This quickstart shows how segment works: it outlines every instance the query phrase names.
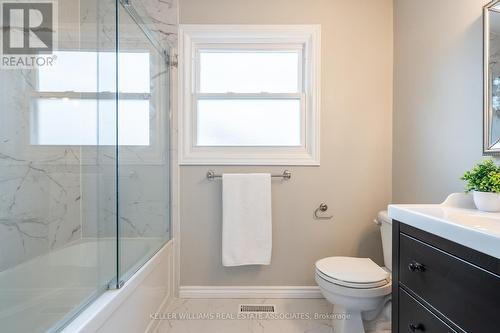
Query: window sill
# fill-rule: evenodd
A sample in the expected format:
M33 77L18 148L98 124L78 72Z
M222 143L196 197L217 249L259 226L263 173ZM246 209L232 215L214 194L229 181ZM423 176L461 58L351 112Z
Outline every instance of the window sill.
M181 152L179 159L179 165L264 165L295 166L319 166L320 162L319 153L314 154L303 151L298 151L293 148L289 150L281 148L277 151L271 148L255 149L251 152L244 153L242 152L229 152L227 149L223 152L217 152L217 148L211 147L211 149L206 149L188 152Z

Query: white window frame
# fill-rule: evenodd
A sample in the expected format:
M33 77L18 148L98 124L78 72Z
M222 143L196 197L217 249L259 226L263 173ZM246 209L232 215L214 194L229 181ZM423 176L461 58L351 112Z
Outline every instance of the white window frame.
M179 87L179 164L184 165L320 165L320 83L321 29L319 25L180 25L179 34ZM249 98L266 99L296 98L301 100L301 146L196 146L196 131L196 100L200 98L228 98L245 99ZM198 93L198 66L199 50L213 49L220 50L247 49L264 50L297 50L302 54L300 64L303 77L299 78L299 93L287 94L268 94L264 93L252 94L206 94Z

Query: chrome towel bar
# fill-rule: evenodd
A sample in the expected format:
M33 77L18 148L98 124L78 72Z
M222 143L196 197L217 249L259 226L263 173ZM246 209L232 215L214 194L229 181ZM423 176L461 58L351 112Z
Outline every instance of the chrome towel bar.
M281 178L284 180L290 180L292 176L291 172L289 170L285 170L282 175L271 175L272 178ZM222 178L222 175L214 174L216 173L212 170L208 170L206 176L208 180L213 180L216 178Z

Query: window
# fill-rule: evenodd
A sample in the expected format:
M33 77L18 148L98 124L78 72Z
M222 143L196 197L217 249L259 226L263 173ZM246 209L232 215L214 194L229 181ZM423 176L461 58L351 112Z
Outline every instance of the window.
M37 90L33 97L33 108L31 126L31 145L116 145L116 87L115 80L116 56L114 52L102 52L60 51L55 53L57 59L52 67L43 67L39 69ZM118 141L120 145L131 146L149 146L150 139L150 52L135 52L121 52L118 57L119 67L119 93Z
M245 26L183 25L181 29L180 52L181 66L180 113L181 145L180 164L226 164L319 165L319 91L320 39L319 26Z

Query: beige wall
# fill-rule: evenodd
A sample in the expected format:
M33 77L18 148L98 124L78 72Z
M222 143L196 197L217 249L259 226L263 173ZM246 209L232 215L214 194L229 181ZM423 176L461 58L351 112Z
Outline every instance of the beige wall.
M394 10L395 57L394 78L394 126L393 185L393 201L401 203L440 202L450 193L463 190L463 182L458 178L482 156L482 7L490 0L396 0Z
M335 255L368 256L381 263L381 243L378 228L371 222L378 211L385 208L391 197L392 109L393 24L391 0L363 0L359 1L333 0L209 0L180 0L180 24L322 24L322 82L321 167L290 167L294 177L290 182L273 182L273 253L271 266L224 268L221 263L221 181L207 182L205 178L206 169L213 168L219 172L281 172L283 167L229 167L183 166L180 173L181 201L181 285L314 285L314 262L323 257ZM331 222L315 221L312 217L313 211L322 201L326 202L335 218Z

